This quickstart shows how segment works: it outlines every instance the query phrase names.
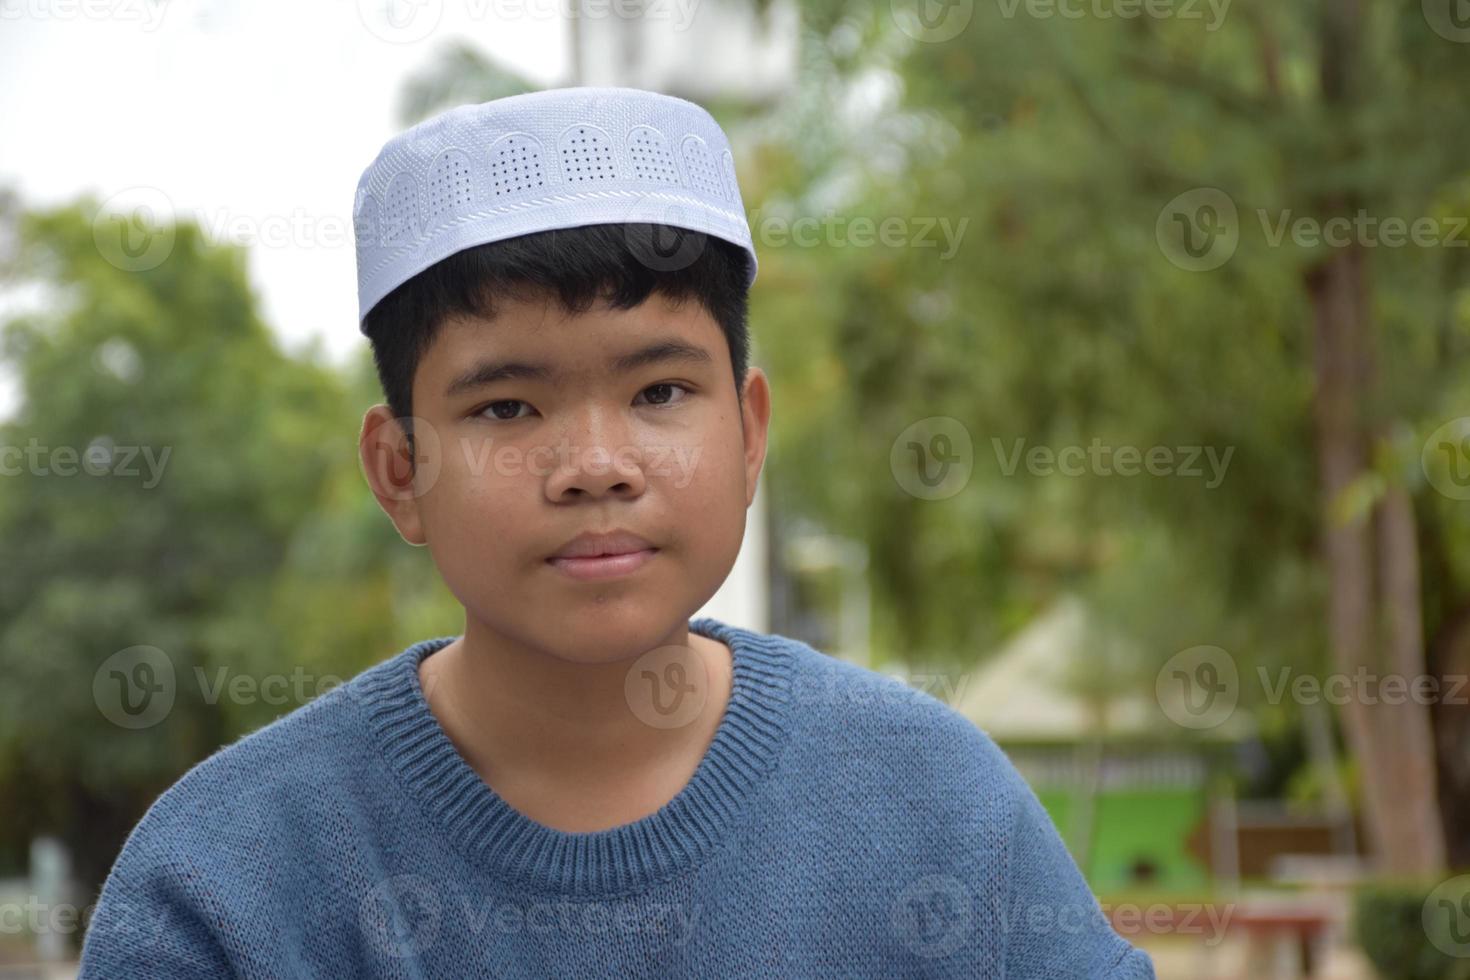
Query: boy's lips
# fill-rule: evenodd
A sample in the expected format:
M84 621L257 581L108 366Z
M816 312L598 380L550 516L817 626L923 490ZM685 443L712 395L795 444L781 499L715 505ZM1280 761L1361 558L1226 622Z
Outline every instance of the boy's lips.
M576 579L604 579L628 574L641 567L657 553L658 549L645 538L626 530L620 529L605 533L588 532L580 535L568 542L546 560L555 568Z
M655 548L652 542L624 528L605 532L585 532L572 539L551 555L551 559L568 558L590 558L630 554Z
M657 549L650 548L632 552L594 557L554 557L548 560L551 565L573 578L582 580L611 578L629 574L650 561L657 553Z

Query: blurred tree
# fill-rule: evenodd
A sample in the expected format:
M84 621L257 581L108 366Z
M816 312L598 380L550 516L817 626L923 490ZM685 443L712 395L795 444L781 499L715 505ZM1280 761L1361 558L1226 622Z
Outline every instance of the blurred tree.
M440 111L461 105L469 105L532 91L535 87L530 81L486 55L476 46L464 40L454 40L441 46L423 68L408 79L401 94L398 116L401 125L410 126Z
M1359 232L1342 248L1272 234L1285 221L1368 215L1409 220L1466 213L1464 90L1470 63L1418 5L1326 0L1299 6L1240 0L1221 9L1169 4L1165 16L1109 16L1124 4L931 4L927 12L960 17L952 34L907 5L803 2L811 35L801 86L770 120L744 174L761 214L901 220L902 244L761 239L763 283L753 317L777 379L775 448L802 463L771 469L779 498L872 544L878 646L921 660L987 647L1062 588L1080 589L1164 658L1183 647L1216 642L1240 662L1244 699L1263 714L1294 713L1295 705L1263 698L1255 667L1450 678L1470 666L1466 513L1423 482L1418 447L1464 400L1466 257L1451 246L1382 248ZM1360 765L1362 802L1373 851L1391 871L1429 871L1445 864L1447 827L1455 863L1470 861L1465 709L1354 695L1342 709L1343 732ZM1006 467L1012 448L1087 446L1200 447L1233 454L1219 488L1180 474L1123 477L1093 464L1075 478ZM908 424L937 414L961 419L975 440L975 472L963 494L933 502L902 491L888 471L891 445ZM948 260L935 223L970 229ZM1428 734L1431 716L1442 725L1438 756ZM1216 248L1220 263L1191 262Z
M160 791L213 750L311 698L393 650L423 598L436 608L432 618L444 628L456 625L443 612L427 556L402 544L359 481L355 436L361 412L372 400L372 375L360 361L349 386L327 365L284 355L256 312L241 249L209 245L194 224L158 225L139 219L121 231L90 201L44 213L21 213L10 225L20 244L5 266L7 279L39 291L39 299L4 325L0 354L21 387L18 411L0 427L6 472L0 493L0 672L0 795L8 800L2 847L14 866L35 832L56 833L74 849L81 881L99 884L127 833ZM108 719L108 657L140 644L161 650L171 666L174 705L153 724L132 730ZM153 241L172 241L164 260L149 269L129 263Z

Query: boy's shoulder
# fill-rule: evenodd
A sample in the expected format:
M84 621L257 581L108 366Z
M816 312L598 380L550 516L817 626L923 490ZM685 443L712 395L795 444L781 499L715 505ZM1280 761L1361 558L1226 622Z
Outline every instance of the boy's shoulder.
M869 770L903 785L909 795L928 786L939 796L951 797L956 788L969 788L1008 807L1014 805L1024 783L1007 755L982 727L945 701L897 675L818 650L806 642L777 634L758 634L781 642L792 655L790 698L796 750L803 754L842 755L847 774Z
M945 701L898 675L819 651L805 642L778 636L794 649L797 668L793 672L792 699L804 717L817 719L823 725L849 731L861 737L920 743L926 751L977 752L991 765L1005 759L999 747L981 727Z
M381 697L383 675L412 653L413 647L363 670L355 676L212 752L189 768L153 802L129 835L128 846L143 848L150 838L177 844L192 840L219 843L258 844L268 831L287 832L309 826L309 814L325 800L351 790L373 754L370 717L373 700Z
M995 912L1002 950L998 960L977 964L973 975L992 975L1002 961L1006 977L1106 977L1110 980L1154 980L1152 962L1112 928L1040 800L1000 746L982 727L946 702L896 677L798 645L793 699L799 720L792 748L798 763L787 772L827 773L823 797L837 818L861 822L863 839L881 842L882 852L899 857L897 876L904 896L933 911L949 908L989 909ZM979 926L965 918L959 935L974 935ZM856 817L841 816L845 800Z
M220 930L231 917L259 915L283 894L303 894L302 878L324 872L323 854L338 854L360 836L365 809L387 807L400 814L396 795L382 793L383 780L374 777L373 718L392 679L408 670L418 644L359 672L356 676L217 750L192 766L153 801L127 837L100 890L83 947L81 977L138 976L145 960L157 968L156 976L233 976Z

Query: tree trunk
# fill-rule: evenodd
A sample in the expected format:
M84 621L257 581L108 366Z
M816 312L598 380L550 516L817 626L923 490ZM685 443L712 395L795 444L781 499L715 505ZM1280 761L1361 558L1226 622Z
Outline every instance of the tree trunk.
M1371 850L1383 872L1433 874L1443 869L1445 850L1437 799L1434 749L1427 705L1390 688L1385 699L1384 678L1393 675L1408 683L1425 674L1417 543L1411 502L1402 487L1392 487L1370 509L1343 513L1345 490L1369 469L1367 456L1374 427L1365 406L1372 402L1374 376L1364 252L1357 244L1338 250L1307 275L1314 316L1315 417L1324 514L1324 546L1330 581L1328 634L1335 670L1351 681L1343 707L1345 732L1358 762L1364 814Z
M1418 545L1412 501L1403 485L1391 484L1377 507L1381 576L1379 603L1384 619L1383 639L1389 676L1406 679L1408 690L1388 689L1376 691L1380 702L1372 707L1379 714L1375 731L1391 742L1393 773L1403 794L1394 802L1399 814L1394 823L1394 867L1406 871L1433 873L1445 868L1446 849L1438 799L1435 743L1429 701L1415 682L1427 676Z
M1454 609L1444 617L1426 652L1428 671L1441 680L1440 693L1431 710L1438 760L1438 781L1441 824L1446 830L1447 865L1452 868L1470 867L1470 702L1470 689L1463 680L1470 672L1470 602ZM1452 581L1446 569L1443 580Z
M1397 690L1384 691L1383 678L1393 675L1410 685L1425 673L1418 547L1411 501L1402 486L1391 486L1370 506L1343 510L1352 483L1369 472L1369 452L1378 429L1370 294L1363 243L1338 248L1306 275L1314 316L1315 416L1324 519L1324 544L1330 582L1328 634L1335 669L1352 681L1343 708L1344 728L1358 764L1365 821L1371 850L1384 873L1432 874L1443 870L1446 846L1438 806L1434 749L1428 705L1409 695L1399 700ZM1349 160L1357 155L1351 125L1363 88L1361 0L1327 0L1322 4L1320 82L1324 110L1346 133L1336 153ZM1363 203L1353 193L1328 195L1318 202L1319 217L1353 216Z

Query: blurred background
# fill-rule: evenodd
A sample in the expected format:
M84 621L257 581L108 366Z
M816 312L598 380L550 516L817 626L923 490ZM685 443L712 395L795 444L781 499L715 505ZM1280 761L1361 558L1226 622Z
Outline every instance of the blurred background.
M0 0L0 914L0 976L68 976L92 901L127 833L161 791L202 758L415 641L461 631L462 614L423 550L405 547L366 489L356 458L357 427L379 392L357 319L351 209L357 177L391 134L446 107L562 84L633 85L700 101L728 131L761 269L751 300L754 359L773 379L772 443L739 566L703 613L792 637L927 690L992 734L1030 781L1119 930L1153 955L1161 977L1470 977L1470 89L1470 5L1463 0L513 0L339 0L327 3L114 0Z

